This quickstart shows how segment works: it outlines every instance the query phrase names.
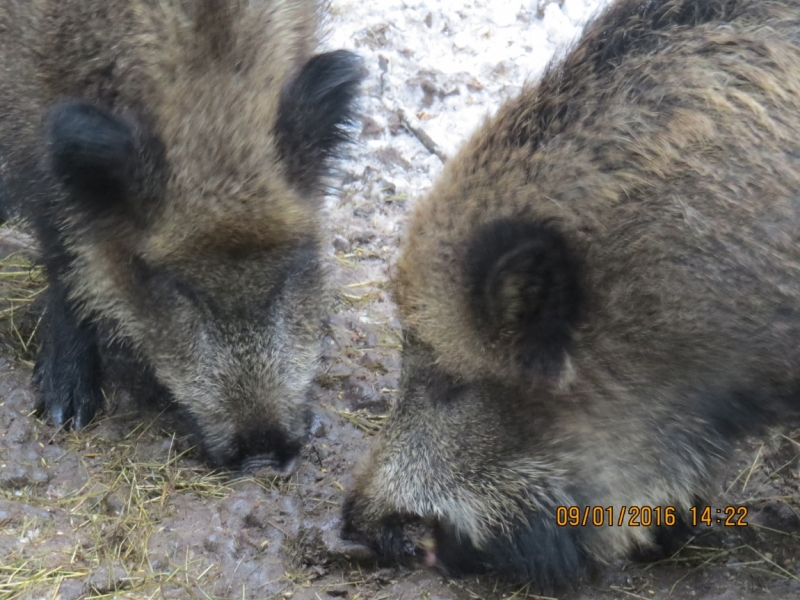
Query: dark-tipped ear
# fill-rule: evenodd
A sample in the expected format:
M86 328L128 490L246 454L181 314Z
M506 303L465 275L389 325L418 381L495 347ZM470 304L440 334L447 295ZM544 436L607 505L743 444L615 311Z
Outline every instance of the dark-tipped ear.
M163 147L155 137L146 139L137 125L99 106L77 100L63 103L50 110L48 136L52 171L70 191L72 199L83 209L95 214L117 209L126 209L139 215L146 210L164 181L157 174L162 171Z
M275 128L279 152L287 167L289 177L293 184L306 192L319 187L321 176L328 170L328 162L340 146L349 139L348 128L354 117L354 106L360 84L365 74L362 60L351 52L341 50L313 56L303 67L299 73L283 90L280 99L279 113Z
M578 263L565 238L554 226L507 219L500 219L483 226L473 239L467 253L466 272L472 310L479 330L489 342L501 351L510 352L511 356L524 371L537 375L554 376L559 373L572 338L572 332L581 314L582 294Z
M122 199L129 176L129 166L135 155L134 135L131 127L120 118L99 107L86 103L74 101L57 107L51 112L49 136L53 172L66 185L101 202L115 202Z

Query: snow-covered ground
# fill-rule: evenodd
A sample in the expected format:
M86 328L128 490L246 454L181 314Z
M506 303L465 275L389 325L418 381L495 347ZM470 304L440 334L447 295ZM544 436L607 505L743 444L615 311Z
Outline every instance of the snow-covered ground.
M446 156L451 156L475 128L506 99L518 92L525 82L537 78L553 55L576 39L588 19L607 4L607 0L439 0L332 0L330 30L327 47L351 49L361 55L369 72L364 88L363 112L367 119L361 142L355 150L353 175L361 180L359 168L379 172L396 194L407 194L412 198L424 192L441 169L442 161L398 123L398 111L402 111L409 124L425 132ZM377 158L388 149L395 159L389 165Z
M368 75L364 83L357 142L350 147L350 157L342 166L345 175L340 194L331 197L327 205L334 242L331 251L342 257L362 258L355 269L342 268L342 261L334 261L334 284L386 279L386 268L395 261L405 223L416 199L426 194L439 174L446 158L452 156L483 120L530 81L535 81L550 61L580 36L584 24L610 0L376 0L330 0L330 17L323 49L349 49L362 56ZM366 307L361 322L392 321L391 303L381 294L378 305Z

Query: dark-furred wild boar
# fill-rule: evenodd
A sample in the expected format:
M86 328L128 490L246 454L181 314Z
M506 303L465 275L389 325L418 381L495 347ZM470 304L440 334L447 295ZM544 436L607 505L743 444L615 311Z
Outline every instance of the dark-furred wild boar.
M321 7L316 0L46 0L26 2L0 0L0 186L36 232L49 283L40 352L34 374L42 410L55 425L85 426L101 405L101 352L97 333L107 327L134 350L142 365L186 412L210 464L233 467L286 466L301 447L308 425L307 389L318 360L323 281L320 265L321 200L329 184L330 160L346 137L363 69L356 55L343 51L316 54Z
M558 527L557 507L630 507L685 511L708 484L715 461L729 449L732 439L797 410L800 382L800 3L787 0L623 0L612 5L587 27L580 42L485 124L447 166L431 194L416 206L394 276L394 291L404 332L400 396L378 441L359 469L343 510L343 536L393 556L408 549L402 526L417 517L433 522L435 546L427 557L451 572L492 570L547 587L575 579L598 559L621 555L653 543L654 528L619 526Z

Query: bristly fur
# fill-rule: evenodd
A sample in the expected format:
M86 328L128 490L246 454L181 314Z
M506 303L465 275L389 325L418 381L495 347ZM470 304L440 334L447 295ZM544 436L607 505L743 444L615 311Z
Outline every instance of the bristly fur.
M800 222L800 4L786 0L618 0L586 28L582 40L483 125L449 164L430 195L415 207L394 276L394 295L405 331L400 396L378 441L359 469L346 503L344 534L380 550L404 548L396 519L424 518L438 522L435 558L447 570L489 569L517 576L543 589L580 578L584 565L651 546L656 531L646 527L552 527L556 506L639 506L687 508L709 483L716 461L727 454L734 439L796 414L800 404L800 293L798 229Z
M137 0L46 0L28 3L0 0L0 62L5 70L0 85L0 161L4 166L1 188L4 201L18 206L37 234L51 288L36 375L42 411L56 424L86 425L101 405L96 328L108 328L129 347L197 424L198 440L213 465L288 464L302 443L308 423L307 389L317 362L323 286L319 257L321 200L336 152L346 140L363 71L358 57L344 51L315 55L320 7L316 0L170 0L154 3Z

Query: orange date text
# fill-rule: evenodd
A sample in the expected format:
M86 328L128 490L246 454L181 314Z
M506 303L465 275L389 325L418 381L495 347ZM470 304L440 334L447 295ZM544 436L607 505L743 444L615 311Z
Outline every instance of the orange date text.
M556 524L561 527L592 526L597 527L606 526L610 527L615 526L643 527L656 526L672 526L677 523L676 508L672 506L625 506L617 507L609 506L605 507L599 506L557 506L556 511Z

